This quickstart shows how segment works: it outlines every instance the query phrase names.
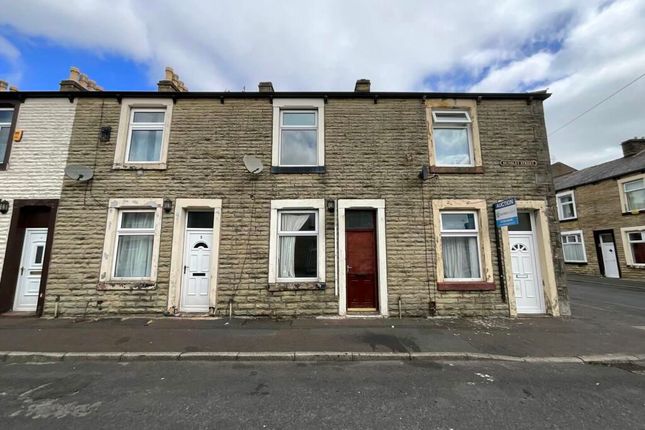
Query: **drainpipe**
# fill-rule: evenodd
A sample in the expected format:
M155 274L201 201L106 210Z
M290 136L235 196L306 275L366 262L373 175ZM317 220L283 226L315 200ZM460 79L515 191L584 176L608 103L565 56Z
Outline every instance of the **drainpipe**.
M498 270L500 286L500 291L502 302L505 303L507 302L506 298L505 285L505 277L503 263L503 249L499 232L500 228L495 225L495 234L497 253Z
M58 294L55 299L54 314L54 318L58 318L59 314L59 307L60 297Z
M335 295L337 298L339 295L339 282L338 278L339 270L338 263L339 265L338 254L338 218L337 199L334 202L334 251L335 273L334 277Z
M402 300L400 295L398 298L398 315L399 319L402 319Z

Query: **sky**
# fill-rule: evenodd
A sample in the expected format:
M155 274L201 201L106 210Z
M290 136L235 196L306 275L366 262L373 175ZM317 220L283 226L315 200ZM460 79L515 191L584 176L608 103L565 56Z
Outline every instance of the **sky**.
M156 90L156 82L162 78L165 66L172 66L191 91L257 90L257 82L271 80L277 91L352 91L357 78L369 78L374 91L433 91L520 92L546 89L554 95L544 103L552 159L580 168L621 157L620 142L635 136L645 136L645 76L562 129L566 123L645 73L645 0L472 0L452 1L420 0L326 0L318 2L297 0L63 0L0 0L0 78L23 90L57 90L59 82L67 77L70 66L76 66L107 90Z

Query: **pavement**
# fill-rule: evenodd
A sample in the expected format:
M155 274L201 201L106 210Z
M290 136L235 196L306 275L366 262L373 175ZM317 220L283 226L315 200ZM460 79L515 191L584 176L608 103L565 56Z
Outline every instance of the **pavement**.
M117 360L123 361L146 360L299 360L307 361L328 360L386 360L441 359L567 362L635 362L645 359L645 282L639 282L570 276L569 287L573 318L517 318L349 319L301 319L284 321L240 319L137 318L88 320L0 317L0 352L0 361Z
M618 367L569 364L451 361L429 362L324 362L312 363L258 362L154 362L0 363L0 427L8 429L175 429L179 428L266 429L447 429L642 429L645 421L645 367L628 369Z

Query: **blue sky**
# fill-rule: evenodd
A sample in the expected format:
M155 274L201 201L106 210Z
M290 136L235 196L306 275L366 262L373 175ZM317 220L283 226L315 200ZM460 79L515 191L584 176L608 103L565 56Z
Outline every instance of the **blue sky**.
M0 78L23 90L56 90L71 66L76 66L107 90L154 90L166 66L172 66L191 90L255 90L259 81L272 80L277 90L351 90L357 78L370 78L375 91L528 91L547 88L554 94L545 104L547 127L552 131L645 71L645 0L563 0L548 2L541 0L465 0L459 3L433 0L329 0L322 2L251 0L233 2L218 0L156 0L152 9L146 0L0 0ZM645 95L645 78L574 123L550 136L552 159L583 167L621 156L619 142L637 135L645 135L642 100Z

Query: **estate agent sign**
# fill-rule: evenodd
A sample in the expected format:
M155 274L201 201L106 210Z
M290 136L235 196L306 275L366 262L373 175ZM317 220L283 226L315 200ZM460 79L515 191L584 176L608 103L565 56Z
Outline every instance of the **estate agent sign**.
M500 201L494 204L495 217L496 223L496 227L502 227L507 226L514 225L518 224L517 206L514 198L510 198L505 200Z

